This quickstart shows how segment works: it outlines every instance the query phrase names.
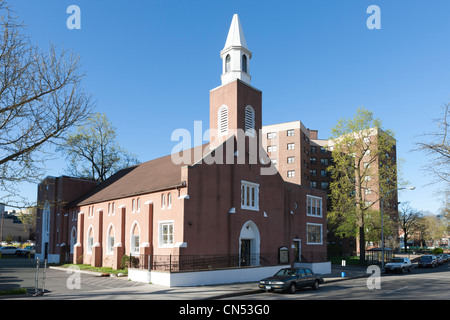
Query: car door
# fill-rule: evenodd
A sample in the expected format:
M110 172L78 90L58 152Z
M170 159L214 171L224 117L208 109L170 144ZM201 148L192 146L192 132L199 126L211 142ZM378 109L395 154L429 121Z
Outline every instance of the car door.
M305 275L306 273L305 282L305 286L312 286L314 284L315 278L315 277L311 269L307 268L305 268Z
M298 269L297 272L297 287L302 287L306 286L307 277L305 271L305 269Z

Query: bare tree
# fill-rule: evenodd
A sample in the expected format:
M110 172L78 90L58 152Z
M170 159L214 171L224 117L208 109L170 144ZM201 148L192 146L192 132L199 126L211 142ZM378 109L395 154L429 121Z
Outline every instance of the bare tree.
M50 156L45 153L44 147L55 142L63 136L69 128L78 122L85 119L92 109L93 104L89 95L85 93L81 84L84 75L80 71L79 57L64 50L58 51L52 44L46 52L32 44L29 38L24 35L23 31L24 27L15 16L5 0L0 0L0 133L0 193L0 202L10 202L16 200L18 195L17 184L21 182L36 182L42 177L44 161Z
M450 118L450 104L443 105L443 117L437 120L435 120L437 124L437 131L435 132L423 135L427 138L425 142L417 142L418 149L423 151L431 157L431 161L426 165L426 171L434 174L437 178L437 182L442 182L446 183L446 191L450 186L450 131L449 133L450 126L449 122Z
M402 204L399 212L399 228L403 231L404 235L404 242L405 252L407 252L407 242L416 231L420 231L420 224L423 218L423 214L417 210L411 207L409 203L407 202Z

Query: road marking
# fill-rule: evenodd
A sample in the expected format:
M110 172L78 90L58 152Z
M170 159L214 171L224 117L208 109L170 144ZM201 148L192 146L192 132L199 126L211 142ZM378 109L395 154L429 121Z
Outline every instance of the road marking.
M407 286L394 290L388 292L385 294L390 294L404 289L408 288L408 286Z

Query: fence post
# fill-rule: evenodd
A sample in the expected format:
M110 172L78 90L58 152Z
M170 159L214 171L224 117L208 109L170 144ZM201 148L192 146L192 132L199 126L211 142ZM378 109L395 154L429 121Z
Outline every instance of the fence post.
M45 259L44 262L43 280L43 284L42 293L41 292L42 296L45 292L45 285L46 275L47 263L47 259Z
M39 270L39 257L37 257L36 260L36 267L35 284L35 295L38 295L39 294L38 289Z

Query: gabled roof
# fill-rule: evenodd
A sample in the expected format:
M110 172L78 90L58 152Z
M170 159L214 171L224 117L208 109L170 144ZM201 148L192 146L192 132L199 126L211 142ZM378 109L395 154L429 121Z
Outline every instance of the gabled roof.
M198 156L203 157L204 152L208 152L209 148L209 143L187 150L174 154L181 157L187 152L190 156L190 160L180 164L175 164L172 159L172 155L166 156L123 169L119 171L96 187L92 190L76 200L68 204L66 207L71 207L82 206L102 202L143 194L174 188L183 185L183 181L181 181L181 167L193 164L200 160Z

